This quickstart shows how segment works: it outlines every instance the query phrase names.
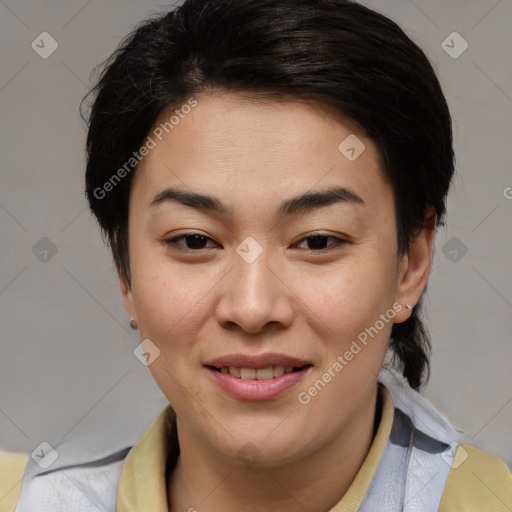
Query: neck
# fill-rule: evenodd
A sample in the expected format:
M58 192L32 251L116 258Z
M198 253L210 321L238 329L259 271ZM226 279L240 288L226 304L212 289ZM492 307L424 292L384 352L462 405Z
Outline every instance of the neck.
M167 488L170 512L184 511L219 512L227 510L273 512L294 512L306 510L310 512L324 512L331 509L343 498L363 463L371 445L380 416L378 409L377 392L376 387L346 426L329 442L305 458L279 466L267 467L240 465L240 461L220 458L213 449L205 447L204 439L199 439L178 419L178 437L180 452L176 465L169 477Z

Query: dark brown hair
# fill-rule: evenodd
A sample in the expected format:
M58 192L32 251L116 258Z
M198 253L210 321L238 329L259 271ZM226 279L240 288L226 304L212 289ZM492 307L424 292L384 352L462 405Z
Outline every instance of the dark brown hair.
M423 51L390 19L353 1L343 0L187 0L175 10L144 22L132 32L105 64L97 85L91 92L92 101L87 142L86 192L90 207L110 244L117 267L128 280L130 275L127 245L128 197L136 163L131 158L144 142L158 117L164 110L182 105L193 95L215 88L231 92L262 94L274 98L302 99L324 104L356 126L378 146L386 175L394 188L399 255L405 254L411 241L425 224L428 205L433 207L440 225L445 215L445 202L455 165L452 143L451 116L435 71ZM417 389L428 376L430 341L419 315L421 300L406 322L393 325L390 345L404 375L412 387ZM104 185L124 166L126 172L107 189Z

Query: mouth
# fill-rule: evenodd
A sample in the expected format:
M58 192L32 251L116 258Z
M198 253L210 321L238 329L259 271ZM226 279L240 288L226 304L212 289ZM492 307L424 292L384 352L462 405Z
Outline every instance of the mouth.
M222 391L233 398L240 400L266 400L275 399L299 385L313 369L313 364L306 360L284 353L268 353L259 354L237 353L227 354L205 362L204 367Z
M311 364L305 364L300 366L270 366L263 368L252 368L248 367L224 366L218 367L207 365L205 366L219 373L226 374L238 379L245 380L268 380L281 377L283 375L302 371L312 366Z
M296 366L272 365L253 362L253 366L228 366L206 365L205 368L212 378L214 383L227 395L240 401L259 401L276 399L295 388L302 382L313 369L313 364L298 362ZM245 365L252 364L246 360Z

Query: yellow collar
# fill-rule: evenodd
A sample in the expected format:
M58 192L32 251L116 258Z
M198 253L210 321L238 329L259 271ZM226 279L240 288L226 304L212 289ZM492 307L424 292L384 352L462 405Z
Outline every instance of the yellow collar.
M179 448L177 436L175 412L169 404L161 412L157 418L138 443L131 449L126 458L121 472L117 495L116 512L135 512L141 510L155 512L168 512L167 501L167 464L169 464L168 470L172 471L179 453ZM366 458L350 487L340 502L330 512L346 512L358 509L367 491L385 447L392 426L394 410L389 392L380 384L379 391L382 408L382 414L378 429Z

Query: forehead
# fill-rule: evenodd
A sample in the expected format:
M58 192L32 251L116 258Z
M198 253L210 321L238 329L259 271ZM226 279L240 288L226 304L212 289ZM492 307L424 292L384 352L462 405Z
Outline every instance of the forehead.
M335 117L325 105L303 101L269 101L229 93L195 94L196 105L187 109L176 106L162 113L149 134L155 145L142 160L135 175L132 192L147 205L165 186L173 186L223 198L227 204L237 199L247 205L261 205L280 201L285 197L328 186L341 186L354 191L364 199L376 201L389 199L390 187L380 165L380 157L374 143L362 134L356 131L339 116Z

